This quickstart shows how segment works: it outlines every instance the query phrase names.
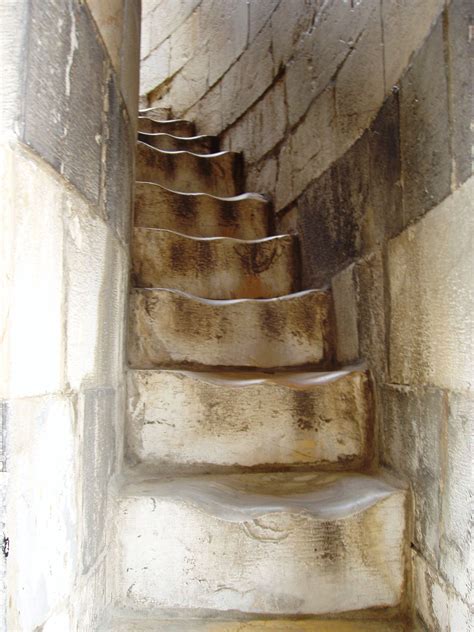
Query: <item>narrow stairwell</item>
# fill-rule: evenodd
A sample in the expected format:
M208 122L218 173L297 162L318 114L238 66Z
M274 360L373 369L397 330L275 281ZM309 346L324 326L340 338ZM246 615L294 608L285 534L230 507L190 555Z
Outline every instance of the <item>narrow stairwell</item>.
M191 121L167 120L168 112L152 108L140 114L137 150L137 180L132 248L132 284L129 321L128 413L125 432L127 469L118 507L116 616L109 630L126 632L144 630L237 632L243 630L354 632L399 632L409 629L396 618L404 587L404 549L406 492L373 470L374 409L369 374L363 367L336 367L334 349L335 335L330 288L302 290L297 236L272 234L271 203L261 194L245 193L242 155L220 150L217 137L198 135Z

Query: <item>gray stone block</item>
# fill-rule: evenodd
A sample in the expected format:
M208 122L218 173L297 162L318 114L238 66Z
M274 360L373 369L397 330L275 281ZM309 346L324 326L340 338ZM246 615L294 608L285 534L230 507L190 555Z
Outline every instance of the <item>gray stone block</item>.
M112 472L115 456L115 432L114 425L116 417L116 391L111 388L86 389L82 401L83 437L82 447L83 451L82 468L83 547L82 554L82 561L83 573L87 572L95 562L104 545L107 508L107 495L109 478Z
M100 171L103 133L102 124L105 57L101 44L97 38L91 16L82 4L73 0L65 6L51 0L33 0L30 5L30 24L25 75L24 121L23 140L57 170L62 173L93 203L98 203L100 192Z
M445 198L450 193L451 169L451 158L449 148L448 91L444 49L442 17L440 18L427 40L416 56L411 66L401 81L400 104L400 125L401 137L402 173L404 188L404 206L405 222L413 221Z

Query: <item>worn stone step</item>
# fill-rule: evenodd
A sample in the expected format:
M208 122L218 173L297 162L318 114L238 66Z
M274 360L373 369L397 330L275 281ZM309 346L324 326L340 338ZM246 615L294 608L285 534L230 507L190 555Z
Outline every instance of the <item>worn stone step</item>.
M257 239L269 236L271 229L271 203L259 194L248 193L232 197L223 198L201 193L179 193L153 183L137 182L135 188L135 203L134 222L136 226L174 230L180 233L203 237L222 236L244 239Z
M118 543L119 593L123 607L152 612L165 608L206 609L280 615L333 614L370 608L393 607L399 604L403 588L404 564L405 492L379 477L345 473L276 473L193 477L132 482L125 487L119 501L117 533Z
M158 288L158 289L132 289L129 304L129 360L132 368L161 368L230 367L272 368L301 366L322 367L331 366L333 358L332 323L332 306L330 290L310 290L273 299L249 299L219 300L203 299L180 291Z
M139 133L138 135L138 140L156 148L168 151L176 151L183 150L195 153L199 153L204 154L219 152L219 140L217 136L201 135L202 136L182 137L164 133Z
M171 108L167 107L161 107L154 106L140 109L138 116L145 117L157 121L168 120L172 118L172 113Z
M136 158L136 179L140 181L154 182L176 191L185 192L199 192L212 194L218 196L234 196L243 192L244 184L242 155L238 153L225 151L212 154L202 155L184 151L163 151L147 145L138 140Z
M180 119L158 120L148 117L138 116L138 131L145 133L165 133L180 137L191 137L196 135L196 131L195 124L191 121Z
M264 468L311 466L334 469L363 467L371 456L370 433L372 429L372 399L368 371L355 368L325 373L250 373L200 372L161 370L128 371L128 415L126 425L127 461L155 472L167 471L208 472L223 468Z
M414 629L410 623L379 618L375 619L331 619L312 618L298 619L277 619L273 618L245 620L224 620L220 618L210 617L206 620L182 619L177 616L172 619L148 619L126 618L118 617L106 628L106 632L414 632Z
M192 237L164 229L134 228L133 232L132 255L134 285L138 287L155 287L176 289L192 293L199 297L216 299L251 298L270 298L288 294L299 290L299 251L296 237L292 235L281 235L252 241L223 237Z

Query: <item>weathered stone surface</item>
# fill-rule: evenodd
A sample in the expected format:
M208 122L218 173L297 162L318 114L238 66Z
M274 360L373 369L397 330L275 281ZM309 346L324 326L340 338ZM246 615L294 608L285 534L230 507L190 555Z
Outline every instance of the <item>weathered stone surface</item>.
M138 140L158 149L169 151L177 151L182 150L197 153L215 153L219 151L219 139L215 136L208 136L178 137L170 134L162 133L139 133Z
M276 158L266 157L255 165L246 166L246 179L247 189L254 191L260 191L270 195L274 194L278 170L278 163Z
M270 232L270 203L264 197L257 194L243 194L235 197L221 198L205 194L187 194L175 192L155 184L138 182L135 188L135 225L150 228L161 228L201 237L224 236L242 239L256 239L266 237Z
M444 55L443 26L441 17L425 44L417 54L412 65L402 79L400 97L400 124L404 209L405 221L414 220L446 197L450 193L451 173L451 160L449 146L448 90Z
M199 5L196 10L170 35L170 60L169 75L172 76L184 66L193 56L196 50L203 45L202 36L202 32L199 27L199 23L201 18L201 9ZM207 78L207 68L206 73Z
M331 284L334 302L334 306L336 330L336 350L338 362L350 362L359 359L358 314L358 306L357 295L354 276L354 264L352 264L332 278Z
M197 49L191 58L174 77L172 83L157 89L155 93L161 97L160 104L172 107L174 111L181 115L203 98L209 88L208 71L210 61L209 56L209 47L206 45ZM162 96L163 90L167 91Z
M146 0L144 10L148 8L146 4L151 3L149 10L151 17L152 32L154 37L154 47L155 47L170 36L190 15L200 2L200 0L175 0L171 3L163 2L158 2L155 0Z
M273 614L322 614L380 606L394 606L399 602L403 583L404 492L377 478L359 475L339 474L248 474L179 479L166 482L150 481L127 485L119 504L120 593L124 604L132 609L183 608L204 608ZM287 567L291 559L291 572L280 572Z
M126 432L128 458L131 463L143 465L152 470L208 470L220 467L240 467L288 465L312 465L322 468L353 468L362 466L370 455L371 399L368 373L351 369L332 373L283 373L270 375L262 373L196 373L180 371L130 371L128 388L129 412Z
M102 120L106 63L104 53L86 9L74 0L71 12L62 12L52 0L32 2L30 8L30 30L28 40L28 60L25 83L23 140L66 177L92 202L98 203L100 194L100 171L97 167L101 159L103 136ZM56 34L54 38L43 35L52 32ZM70 59L66 66L63 59ZM84 93L89 97L84 100Z
M398 0L382 3L382 19L384 27L384 52L385 88L387 92L397 83L415 51L423 44L432 24L443 9L444 4L443 0Z
M120 84L122 93L125 101L132 126L135 128L136 114L138 107L140 64L139 54L141 26L140 13L140 3L133 0L124 0L124 16L122 36L122 41L120 65Z
M183 192L199 192L212 194L218 196L234 196L243 192L243 172L242 155L231 152L221 152L213 154L201 155L184 151L168 152L151 147L138 141L136 156L136 176L137 180L157 183L176 191Z
M278 5L271 18L272 38L272 49L275 68L275 72L288 62L297 49L299 39L304 37L309 29L314 18L315 13L319 10L322 3L321 1L307 0L292 0L292 3L284 2L279 2ZM260 1L256 0L255 4L260 5Z
M87 572L94 564L105 545L107 510L108 482L112 473L115 456L115 425L118 408L116 398L116 391L112 388L103 388L99 389L87 389L81 398L80 404L83 442L82 461L82 510L83 532L82 565L83 573Z
M275 175L275 187L274 196L275 210L278 212L285 208L288 204L294 200L293 179L293 161L292 138L291 136L285 140L280 148L277 160L277 171Z
M171 108L163 107L152 106L150 107L144 107L139 109L139 117L143 117L159 122L169 120L173 118Z
M315 290L273 299L244 299L229 301L205 300L177 291L154 289L139 289L132 292L130 299L129 360L133 368L152 368L158 366L186 367L196 365L211 366L272 368L303 365L327 366L332 361L331 320L331 297L329 292Z
M410 482L414 495L414 544L424 557L434 563L438 560L440 528L439 519L441 508L442 429L445 406L443 393L434 388L413 388L386 385L382 392L383 410L383 421L381 441L382 455L382 462Z
M453 155L453 168L452 179L458 187L473 173L472 157L474 142L474 136L471 128L472 120L472 65L474 41L470 33L472 18L472 6L470 0L458 0L458 2L451 2L446 9L447 34L449 54L448 61L448 81L450 105L451 147Z
M473 358L472 317L474 310L474 294L472 284L472 272L474 265L472 197L474 190L474 179L470 178L462 187L424 217L414 226L407 229L398 237L390 241L388 247L388 271L390 282L391 319L390 324L390 372L392 381L404 384L430 384L453 389L472 389L474 383Z
M121 53L124 13L124 0L85 0L90 10L99 31L103 39L115 71L119 74L120 68L120 51Z
M270 237L261 240L247 241L224 237L199 238L186 236L172 231L156 229L134 228L132 256L134 284L138 287L156 287L182 290L203 298L218 299L251 298L270 298L292 293L299 289L299 255L297 240L289 235Z
M180 137L191 137L195 135L195 126L193 122L181 119L173 119L157 120L157 118L139 115L138 120L138 128L139 132L150 133L165 133Z

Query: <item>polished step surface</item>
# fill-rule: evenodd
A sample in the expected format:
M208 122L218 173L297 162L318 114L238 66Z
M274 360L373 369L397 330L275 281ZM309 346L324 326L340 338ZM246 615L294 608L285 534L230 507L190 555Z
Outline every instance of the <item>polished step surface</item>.
M243 193L243 170L242 155L238 153L225 151L212 154L196 154L185 151L163 151L147 145L138 140L136 156L136 178L140 181L155 182L173 190L183 192L198 192L221 196L233 196Z
M137 227L159 228L171 230L192 236L205 237L223 236L241 239L258 239L267 237L270 233L271 223L271 204L263 195L249 193L224 198L202 193L184 193L173 191L157 184L146 182L137 182L135 189L134 222Z
M355 367L327 373L303 373L299 372L273 373L218 372L214 373L165 370L133 370L128 373L128 407L125 433L127 462L154 472L207 472L240 468L317 467L321 469L345 469L363 467L371 456L370 434L373 430L371 389L368 371Z
M120 497L118 513L119 582L122 607L152 612L168 608L203 609L289 615L337 613L357 609L395 606L400 600L404 578L403 551L405 492L379 477L345 473L277 473L198 477L134 481L125 486Z
M212 367L248 367L265 369L301 366L322 367L327 368L333 364L332 317L332 298L329 290L310 290L272 299L248 299L218 300L204 299L180 291L157 288L149 289L134 288L131 293L129 304L129 317L128 356L131 367L138 368L170 367L175 368Z
M176 151L183 150L198 153L214 153L219 151L219 139L215 136L203 136L180 137L165 133L138 133L138 140L158 149L169 151Z
M250 241L224 237L198 238L162 229L134 228L132 244L133 284L137 287L157 287L181 290L208 299L269 298L290 294L299 290L299 252L296 237L289 235L283 235Z

